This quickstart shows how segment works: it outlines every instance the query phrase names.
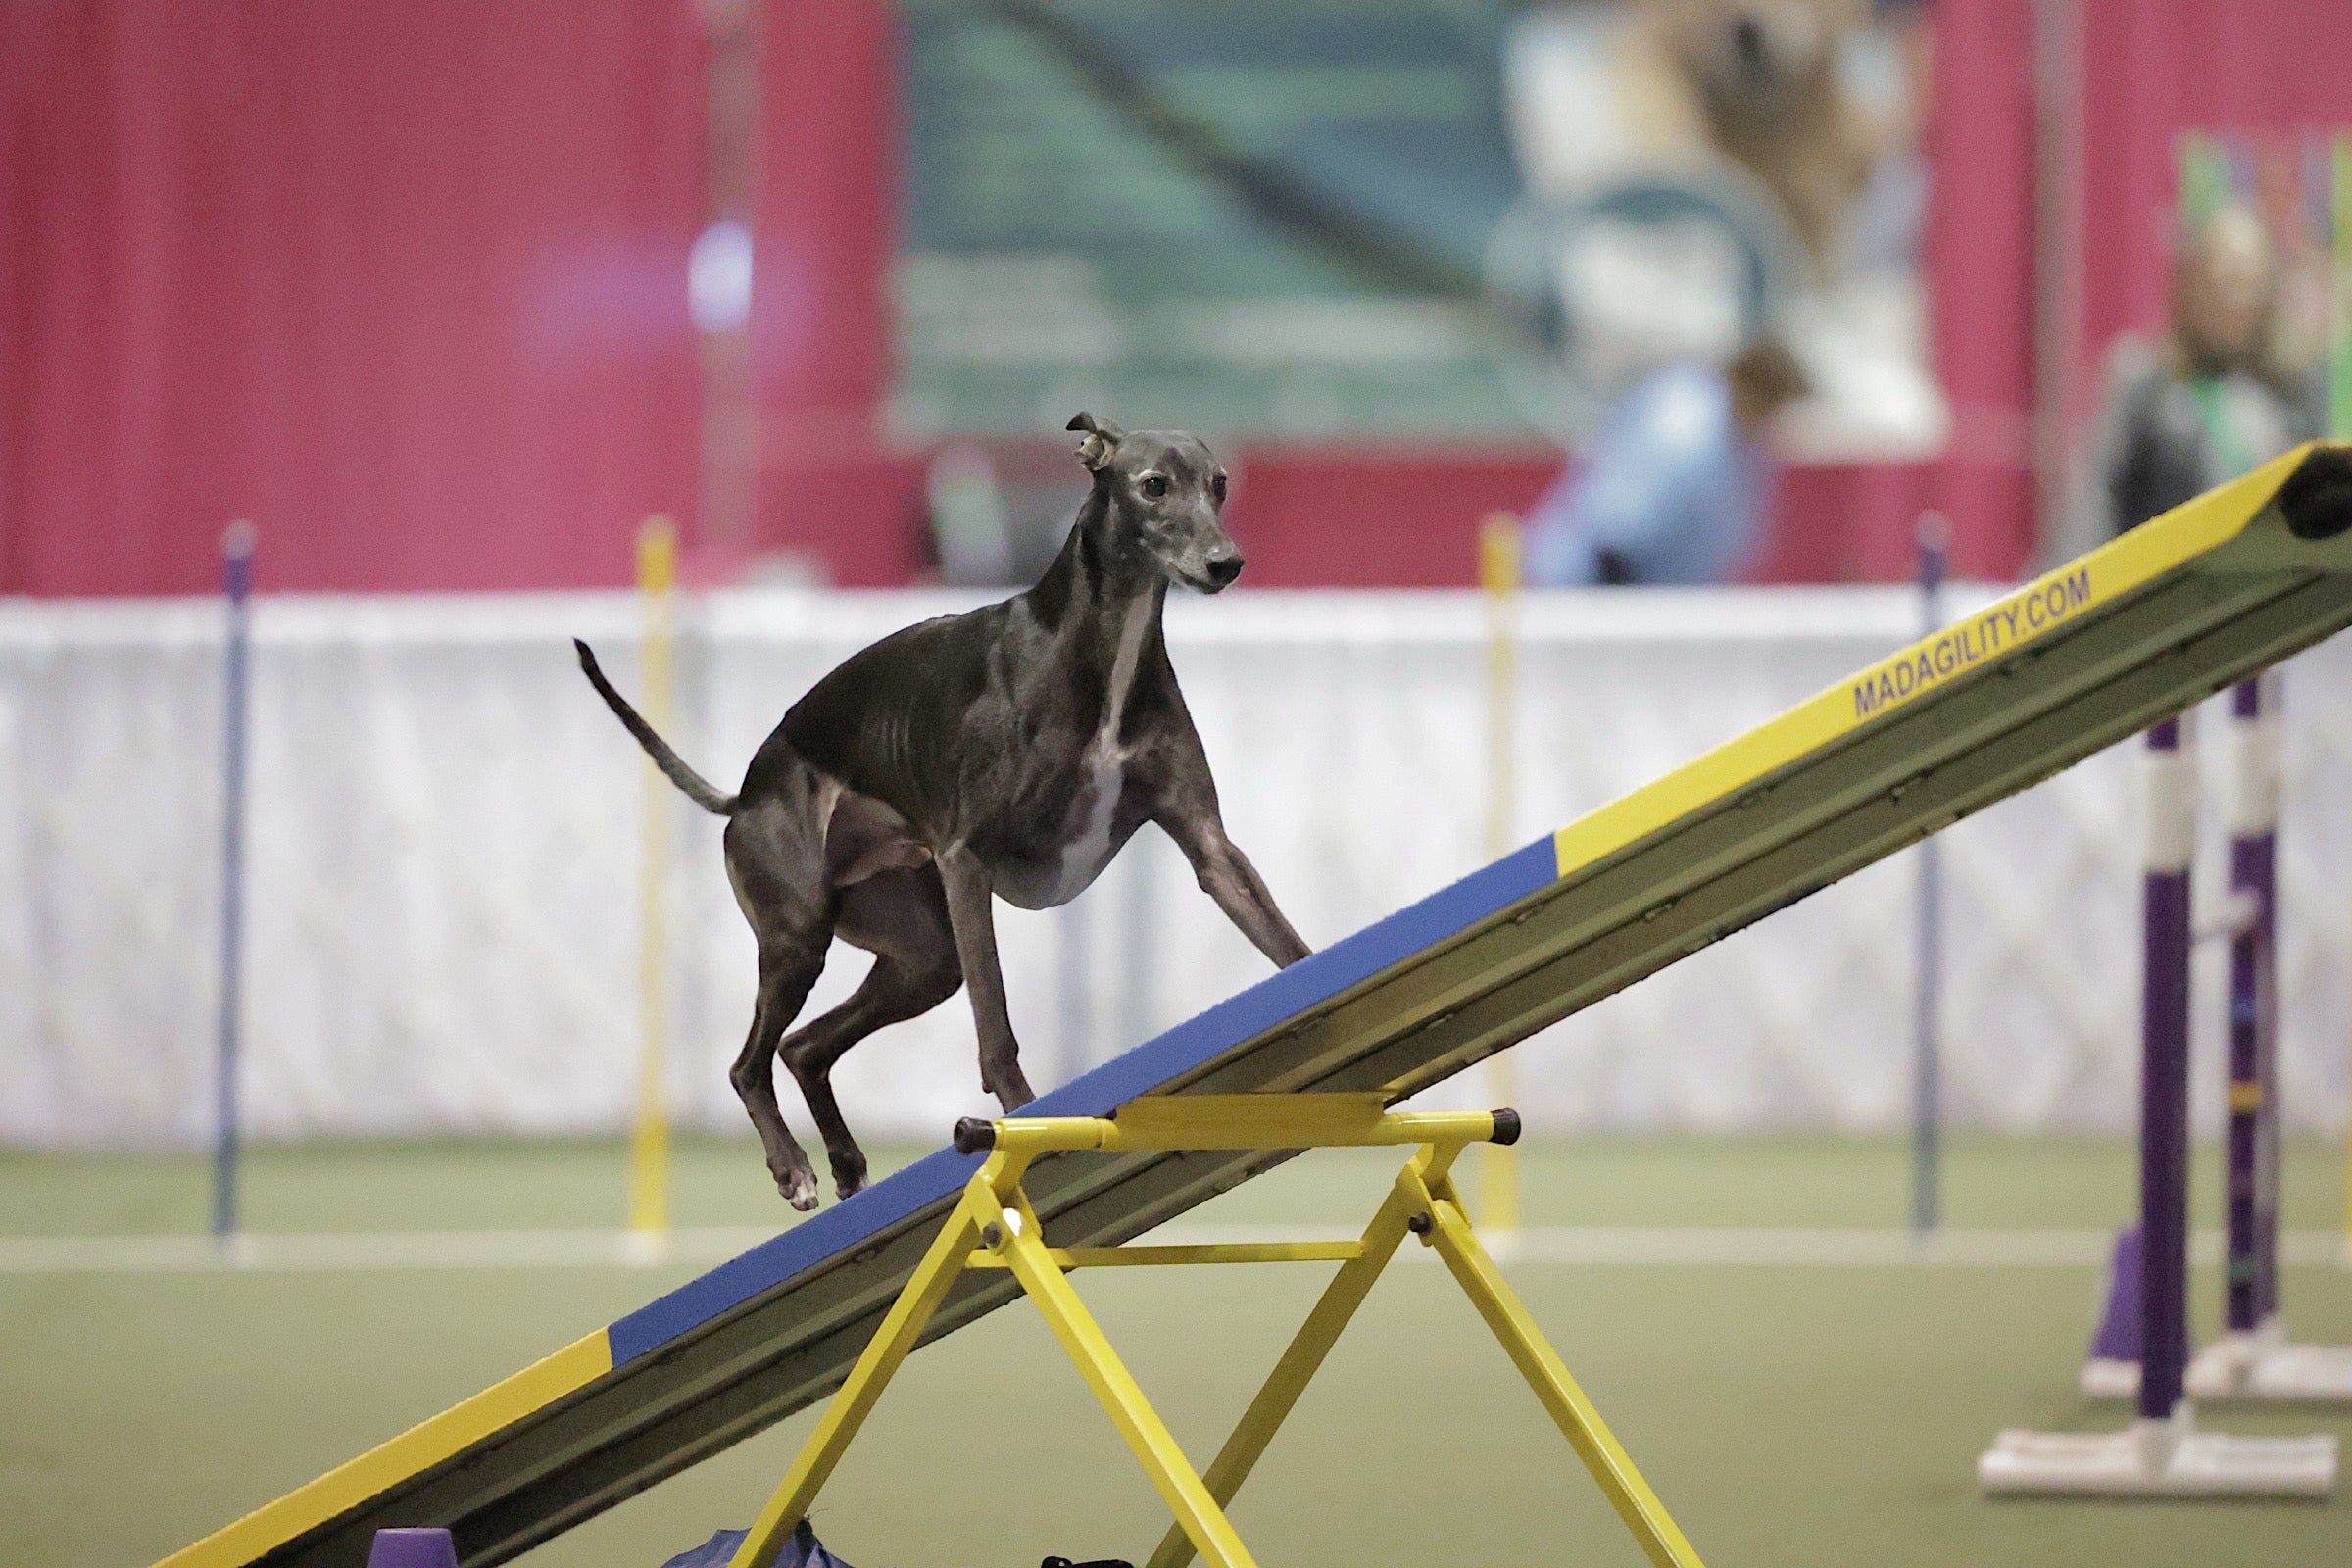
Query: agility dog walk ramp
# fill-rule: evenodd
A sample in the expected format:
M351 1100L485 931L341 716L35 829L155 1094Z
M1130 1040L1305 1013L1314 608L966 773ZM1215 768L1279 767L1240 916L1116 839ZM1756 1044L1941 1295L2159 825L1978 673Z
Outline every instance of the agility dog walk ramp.
M1031 1104L1025 1117L1101 1117L1146 1095L1373 1092L1392 1104L1665 966L2352 623L2352 448L2304 447L2070 564L1648 785L1237 995ZM171 1568L363 1564L377 1527L448 1525L466 1565L497 1564L822 1398L842 1384L958 1201L981 1157L945 1149L166 1559ZM1026 1192L1054 1248L1118 1246L1282 1161L1290 1150L1250 1149L1043 1155L1025 1175ZM962 1274L929 1320L925 1341L961 1327L1019 1294L1005 1270Z

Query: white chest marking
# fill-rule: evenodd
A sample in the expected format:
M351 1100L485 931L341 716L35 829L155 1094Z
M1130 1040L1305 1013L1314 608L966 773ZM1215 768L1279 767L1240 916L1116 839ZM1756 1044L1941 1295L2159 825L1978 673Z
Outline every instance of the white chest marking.
M1150 628L1152 605L1150 596L1140 596L1127 608L1112 664L1102 717L1082 758L1084 773L1080 788L1087 802L1087 814L1074 835L1064 845L1049 903L1058 905L1074 897L1094 879L1112 853L1111 828L1123 787L1123 766L1126 755L1118 740L1120 718L1140 659L1141 647Z

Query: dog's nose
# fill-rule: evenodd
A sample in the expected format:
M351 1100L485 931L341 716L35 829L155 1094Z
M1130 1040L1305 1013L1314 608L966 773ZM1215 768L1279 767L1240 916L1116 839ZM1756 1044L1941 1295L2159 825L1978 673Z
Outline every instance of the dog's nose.
M1220 590L1236 580L1243 570L1244 559L1236 553L1211 558L1205 564L1205 573L1212 584Z
M1732 38L1735 54L1742 64L1751 67L1760 66L1765 61L1766 41L1763 24L1758 18L1751 14L1742 13L1733 22Z

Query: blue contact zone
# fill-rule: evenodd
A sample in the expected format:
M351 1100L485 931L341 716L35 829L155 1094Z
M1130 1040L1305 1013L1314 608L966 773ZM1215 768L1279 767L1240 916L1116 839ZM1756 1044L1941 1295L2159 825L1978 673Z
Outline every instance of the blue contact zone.
M1555 846L1547 836L1275 974L1034 1102L1025 1112L1036 1115L1102 1115L1138 1097L1164 1087L1247 1042L1549 885L1556 877ZM943 1149L614 1322L607 1332L616 1367L650 1352L887 1231L909 1216L955 1197L982 1158Z

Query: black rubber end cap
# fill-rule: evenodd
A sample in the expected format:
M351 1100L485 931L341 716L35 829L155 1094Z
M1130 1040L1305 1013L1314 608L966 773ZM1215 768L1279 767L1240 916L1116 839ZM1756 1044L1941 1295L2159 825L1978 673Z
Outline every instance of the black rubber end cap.
M1523 1130L1522 1118L1515 1109L1505 1107L1493 1110L1494 1129L1490 1141L1495 1145L1504 1146L1515 1145L1519 1140Z
M996 1129L993 1121L976 1117L964 1117L956 1122L953 1134L953 1146L959 1153L970 1154L984 1152L994 1148Z
M2323 448L2313 452L2278 491L2276 503L2289 531L2299 539L2318 541L2335 537L2352 527L2352 452L2334 448Z

